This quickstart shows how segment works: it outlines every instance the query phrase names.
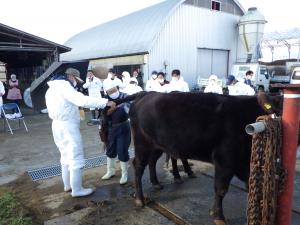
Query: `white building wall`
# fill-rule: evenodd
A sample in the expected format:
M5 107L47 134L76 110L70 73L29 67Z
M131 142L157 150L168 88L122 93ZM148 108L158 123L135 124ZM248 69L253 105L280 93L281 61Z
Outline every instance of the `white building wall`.
M209 10L210 9L196 7L189 5L181 4L172 14L154 43L150 51L149 58L149 71L156 70L165 72L164 71L163 61L167 61L167 72L168 76L167 79L170 79L170 74L173 69L180 69L185 79L189 84L191 89L196 84L197 78L197 48L221 49L230 51L229 58L229 72L231 69L231 64L236 61L238 42L237 44L238 35L237 24L240 17L227 13Z

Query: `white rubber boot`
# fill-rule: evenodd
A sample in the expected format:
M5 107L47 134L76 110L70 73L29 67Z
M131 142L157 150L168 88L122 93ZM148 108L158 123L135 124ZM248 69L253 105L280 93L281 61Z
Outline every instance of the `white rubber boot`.
M115 175L115 171L116 159L107 157L107 170L106 174L102 177L102 180L107 180L111 178Z
M70 178L70 173L68 167L68 165L61 165L62 178L64 186L64 191L67 192L71 191Z
M87 196L93 193L94 191L94 189L90 188L83 188L82 185L82 170L80 169L76 169L74 170L70 170L70 180L72 191L72 197L78 197Z
M127 183L128 179L128 162L121 162L120 160L120 164L122 175L121 174L120 184L122 185Z

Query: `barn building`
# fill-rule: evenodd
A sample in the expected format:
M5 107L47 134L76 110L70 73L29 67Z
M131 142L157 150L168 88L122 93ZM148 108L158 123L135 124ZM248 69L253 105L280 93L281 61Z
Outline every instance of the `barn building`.
M73 49L70 51L61 55L61 60L67 61L88 60L90 65L94 65L108 63L113 64L120 74L124 69L132 73L132 69L141 68L144 75L144 82L148 79L151 71L155 70L162 71L167 73L167 79L170 79L170 74L173 69L180 69L184 78L189 84L191 89L197 85L199 78L208 78L211 74L215 74L220 78L225 79L230 72L232 63L244 61L247 56L245 49L238 37L238 22L245 12L240 3L236 0L166 0L166 1L95 27L82 32L70 38L65 45Z

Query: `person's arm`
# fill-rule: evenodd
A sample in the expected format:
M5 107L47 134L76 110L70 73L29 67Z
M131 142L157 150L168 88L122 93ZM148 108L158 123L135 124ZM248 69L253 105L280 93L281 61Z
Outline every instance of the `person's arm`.
M185 82L184 85L184 92L189 92L190 91L189 88L188 84Z
M97 98L86 96L81 93L76 91L71 85L66 85L66 87L63 92L63 97L70 102L78 106L86 108L103 108L107 105L108 101L107 99L101 98Z
M86 82L87 83L83 84L83 88L86 89L90 87L91 83L89 79L87 77Z

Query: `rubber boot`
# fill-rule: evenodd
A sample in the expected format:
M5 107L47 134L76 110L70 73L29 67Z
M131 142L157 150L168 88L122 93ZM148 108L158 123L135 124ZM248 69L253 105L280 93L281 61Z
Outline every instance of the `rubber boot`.
M107 170L106 174L102 177L102 180L107 180L111 178L115 175L115 169L116 159L107 157Z
M121 162L120 160L120 164L122 175L121 174L120 184L122 185L127 183L128 179L128 162Z
M61 165L62 180L63 180L64 187L64 191L67 192L71 191L70 178L70 173L68 167L68 165Z
M70 170L70 180L72 191L72 197L78 197L87 196L93 193L94 191L94 189L90 188L83 188L82 185L82 170L80 169L73 169L75 170Z

